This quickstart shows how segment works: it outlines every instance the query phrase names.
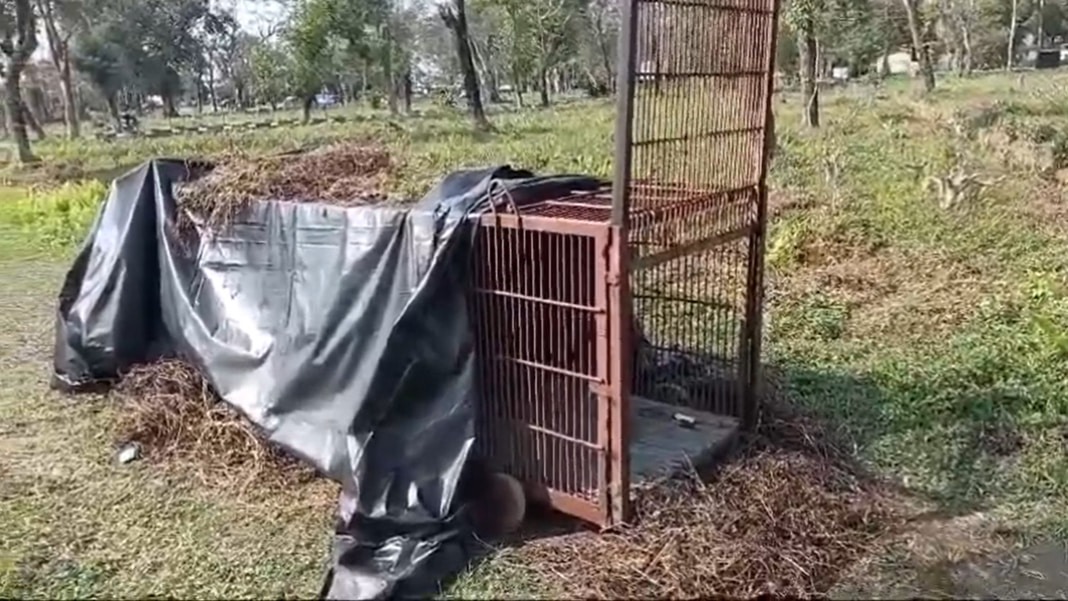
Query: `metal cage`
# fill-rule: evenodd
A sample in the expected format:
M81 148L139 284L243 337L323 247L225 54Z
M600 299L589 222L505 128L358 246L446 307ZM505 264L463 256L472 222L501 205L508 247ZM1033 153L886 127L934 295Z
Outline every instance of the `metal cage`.
M750 425L755 415L760 345L766 200L767 143L777 12L776 0L625 0L621 34L614 176L611 185L595 192L563 194L524 207L483 216L473 252L473 310L480 396L478 451L499 469L516 477L559 510L605 527L629 519L631 483L680 458L672 445L702 435L670 430L676 407L697 416L707 431L732 432Z

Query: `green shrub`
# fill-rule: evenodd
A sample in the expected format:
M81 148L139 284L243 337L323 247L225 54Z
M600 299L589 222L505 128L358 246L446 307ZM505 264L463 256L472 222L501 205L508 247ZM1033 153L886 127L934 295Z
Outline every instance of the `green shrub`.
M80 182L70 182L50 189L29 189L22 198L0 202L0 224L13 228L20 234L20 243L26 247L59 251L66 251L74 248L82 242L107 192L107 185L97 180L88 180Z

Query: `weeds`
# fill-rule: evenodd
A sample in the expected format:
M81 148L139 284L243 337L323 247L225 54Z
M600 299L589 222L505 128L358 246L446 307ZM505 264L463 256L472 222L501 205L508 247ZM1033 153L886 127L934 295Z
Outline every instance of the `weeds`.
M1068 250L1062 196L1048 176L1068 159L1068 116L1061 91L1033 86L1013 92L1011 78L977 77L947 82L929 103L909 100L901 82L890 82L876 97L839 94L825 102L824 127L816 133L802 129L796 99L777 104L778 147L770 180L776 196L789 199L777 210L769 233L765 359L783 372L788 396L829 424L854 459L945 510L975 511L1061 538L1068 533L1068 358ZM540 171L610 174L612 108L606 103L582 103L553 111L507 114L496 117L497 133L475 136L462 119L442 113L401 121L397 128L362 119L333 128L305 127L222 136L200 135L111 143L54 141L38 145L43 156L84 174L136 162L153 155L210 156L232 152L261 154L343 139L378 139L396 162L383 186L403 197L419 197L446 172L466 166L507 163ZM585 546L555 567L574 590L593 595L622 595L633 581L635 562L658 582L639 590L644 594L701 593L668 586L673 574L699 574L729 554L716 524L683 541L709 562L650 554L627 556L608 574L579 570L587 554L629 549L651 530ZM103 192L101 184L71 184L66 205L40 190L17 200L0 200L0 225L16 224L26 244L75 245ZM462 590L475 591L480 581L501 597L529 585L529 557L510 551L464 582ZM942 210L925 189L927 178L948 177L959 165L962 173L990 184L953 210ZM818 564L818 575L805 582L789 567L780 571L792 579L773 590L785 593L820 592L856 547L842 559ZM772 591L771 586L729 589L742 592ZM720 570L731 577L758 572ZM793 473L769 471L781 481ZM798 496L816 508L822 500ZM958 128L944 127L956 115Z
M25 243L36 248L57 252L67 251L81 243L107 192L107 187L99 181L89 180L84 182L66 183L52 189L28 189L22 197L0 202L0 223L19 230Z

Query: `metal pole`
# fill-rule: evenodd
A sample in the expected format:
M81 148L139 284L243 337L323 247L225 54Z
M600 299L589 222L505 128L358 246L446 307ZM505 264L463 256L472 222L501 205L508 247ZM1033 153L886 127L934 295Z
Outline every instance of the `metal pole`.
M629 210L634 105L637 40L638 3L642 0L624 0L622 14L622 24L619 37L617 75L617 108L616 115L612 213L611 224L621 229L621 233L625 236L629 228Z

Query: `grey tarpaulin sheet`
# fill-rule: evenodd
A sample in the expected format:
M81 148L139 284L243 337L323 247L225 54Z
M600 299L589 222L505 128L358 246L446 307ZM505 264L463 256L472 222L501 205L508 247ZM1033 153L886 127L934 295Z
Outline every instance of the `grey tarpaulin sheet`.
M165 356L180 356L197 366L227 402L234 405L278 443L342 484L331 568L322 593L331 598L364 598L426 594L441 579L465 565L470 532L456 492L474 441L473 349L466 309L467 264L474 229L470 215L488 207L491 186L506 186L518 204L547 187L590 188L598 183L583 177L540 178L504 167L451 173L414 208L341 208L317 204L260 202L225 230L177 228L173 185L193 176L185 161L150 161L114 182L82 249L63 283L56 327L54 385L69 390L115 379L131 366Z

